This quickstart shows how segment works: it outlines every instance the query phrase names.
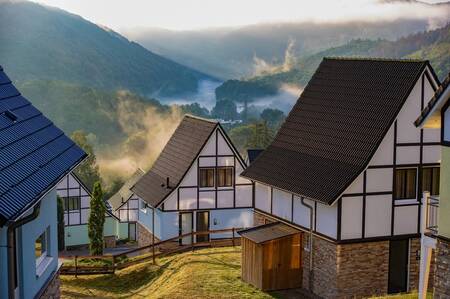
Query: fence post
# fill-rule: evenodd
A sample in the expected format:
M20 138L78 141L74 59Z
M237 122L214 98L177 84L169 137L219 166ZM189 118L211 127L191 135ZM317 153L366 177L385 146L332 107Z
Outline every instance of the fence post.
M194 251L194 233L195 232L191 231L191 250Z
M232 246L235 247L235 229L233 226L232 231Z
M115 255L112 255L112 260L113 274L115 274L116 264L116 260Z
M77 254L75 257L75 278L77 278L77 269L78 271L77 266Z

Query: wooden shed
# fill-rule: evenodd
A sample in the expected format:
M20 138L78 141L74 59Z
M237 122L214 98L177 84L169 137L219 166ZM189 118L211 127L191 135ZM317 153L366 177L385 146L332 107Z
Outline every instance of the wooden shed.
M301 231L280 222L276 222L240 231L242 251L242 279L247 282L264 291L285 289L301 287L302 283L301 243Z

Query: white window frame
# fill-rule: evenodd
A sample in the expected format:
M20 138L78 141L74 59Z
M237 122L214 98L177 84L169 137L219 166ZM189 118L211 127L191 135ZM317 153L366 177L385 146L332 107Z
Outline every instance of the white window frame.
M39 277L43 274L53 259L53 257L51 257L49 253L50 245L50 227L47 227L44 231L38 238L44 235L44 239L42 243L42 240L41 246L45 246L45 250L43 251L42 252L40 256L36 258L36 276Z

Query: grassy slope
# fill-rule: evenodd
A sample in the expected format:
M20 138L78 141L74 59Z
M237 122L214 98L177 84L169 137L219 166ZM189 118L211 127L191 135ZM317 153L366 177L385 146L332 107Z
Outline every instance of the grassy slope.
M108 275L88 276L76 278L69 276L61 276L61 289L63 298L97 297L104 298L273 298L272 296L262 292L241 281L240 276L240 247L234 248L223 248L205 249L164 258L158 260L158 266L154 266L150 263L135 266L118 272L114 275Z
M115 275L105 275L87 276L76 278L72 276L61 276L61 286L62 298L172 298L254 298L258 299L283 298L282 294L267 294L241 281L241 252L240 247L227 247L221 248L204 249L175 255L159 259L156 266L149 262L118 271ZM371 299L412 299L417 298L417 293L377 297ZM431 293L428 298L432 298Z

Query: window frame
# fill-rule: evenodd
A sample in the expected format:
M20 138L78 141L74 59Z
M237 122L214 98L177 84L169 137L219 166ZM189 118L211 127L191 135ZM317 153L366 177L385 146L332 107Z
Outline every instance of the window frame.
M215 167L199 167L198 170L198 184L199 188L214 188L216 185L216 174ZM213 181L212 185L203 185L202 182L202 171L211 171L212 169L212 175ZM208 183L209 182L208 175L206 178L206 182Z
M66 212L70 212L77 211L81 210L81 196L66 196L68 197L64 197L64 209ZM77 205L79 207L75 208L70 208L70 203L72 203L72 207L73 207L74 199L76 199Z
M217 180L217 186L220 187L233 187L234 185L234 167L232 166L219 166L221 167L217 167L217 174L216 172ZM225 183L226 184L222 185L220 183L219 175L220 171L225 171ZM227 170L230 170L231 172L230 184L227 184Z
M49 226L45 228L45 229L38 237L35 241L35 246L34 248L35 252L36 272L36 276L39 277L42 275L49 265L53 259L50 254L50 245L51 247L50 240L50 228ZM42 237L43 237L43 242L41 238L41 252L40 256L36 256L36 244L37 240Z
M418 168L416 167L411 167L407 168L396 168L393 174L394 176L394 186L393 191L394 199L397 200L417 200L418 184ZM408 171L414 171L414 179L415 177L414 184L414 195L411 197L406 195L407 191L407 184L402 188L404 193L405 193L404 196L397 196L397 184L398 186L397 177L397 171L401 171L405 172L406 177L404 178L406 184Z
M433 196L439 196L440 194L440 166L432 166L428 167L424 167L422 168L421 185L421 194L426 191L430 192L430 195ZM438 182L437 187L437 194L433 192L433 190L426 190L424 187L424 176L425 170L431 170L431 177L430 181L431 187L430 189L434 188L433 187L434 180L436 179L434 176L435 172L433 171L435 170L437 169Z

